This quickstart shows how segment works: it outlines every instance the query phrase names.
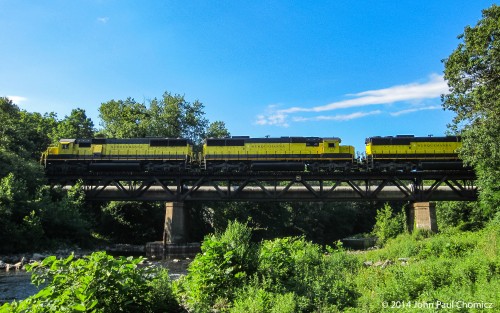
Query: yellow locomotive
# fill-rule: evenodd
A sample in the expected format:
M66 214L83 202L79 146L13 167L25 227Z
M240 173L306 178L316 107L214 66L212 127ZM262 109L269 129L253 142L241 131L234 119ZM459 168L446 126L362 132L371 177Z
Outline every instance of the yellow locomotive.
M363 168L369 171L457 170L464 168L457 151L461 148L461 138L456 136L438 137L418 137L406 135L391 137L370 137L366 139L366 157L362 163L355 156L354 146L341 145L341 139L336 137L330 138L308 137L252 138L245 136L217 139L206 139L201 153L195 156L192 142L182 138L141 138L119 139L105 138L83 139L62 139L43 153L41 161L49 175L77 174L91 172L109 172L162 173L173 171L297 171L324 172L345 171Z
M190 167L193 157L193 145L189 140L173 138L143 138L121 139L107 139L95 138L93 139L62 139L55 145L48 148L42 155L41 162L50 174L63 173L79 173L89 171L120 171L135 172L139 171L154 172L160 172L176 170L184 170Z
M401 170L405 171L418 170L433 170L440 169L450 170L463 168L463 164L458 155L458 151L461 147L461 137L457 136L435 137L416 137L412 135L399 135L395 137L370 137L365 140L366 148L366 160L367 168L373 170Z
M313 171L326 170L330 171L339 170L348 170L355 164L354 155L354 147L340 145L340 138L298 137L264 138L252 138L244 136L219 139L206 139L203 146L201 165L203 170L270 171L302 171L306 170Z

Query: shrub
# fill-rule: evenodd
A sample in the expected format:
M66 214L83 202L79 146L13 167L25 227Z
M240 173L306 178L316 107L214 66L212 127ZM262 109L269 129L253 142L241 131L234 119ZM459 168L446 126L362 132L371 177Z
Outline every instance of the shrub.
M320 246L308 242L303 238L289 237L262 242L260 249L257 274L261 282L268 282L268 291L284 294L292 292L297 296L297 310L306 312L317 311L328 311L334 309L341 309L354 304L358 295L351 280L351 274L357 271L358 261L344 251L330 251L332 255L325 255Z
M397 214L393 214L393 211L389 204L386 203L383 208L377 210L376 221L373 232L378 239L378 243L381 245L385 244L389 238L394 238L398 235L402 233L406 230L406 216L404 211Z
M175 293L188 310L194 312L212 312L216 311L247 312L323 312L338 311L353 305L358 297L352 277L359 267L359 263L355 257L342 250L330 249L329 254L325 254L321 246L308 242L302 237L289 237L262 241L258 246L250 243L251 231L246 225L236 222L230 222L226 232L206 237L202 245L201 252L193 261L189 267L187 276L174 283Z
M82 245L87 245L90 237L90 224L89 219L86 215L84 207L85 201L85 196L80 182L66 192L62 190L50 190L47 185L39 191L40 196L37 203L41 210L41 216L42 222L45 232L47 238L54 241L70 241Z
M52 256L28 266L27 270L32 272L32 282L38 286L45 286L36 294L22 301L4 305L1 309L6 312L74 312L78 311L107 312L163 312L167 309L173 311L178 307L172 295L166 270L150 267L138 267L143 258L114 258L103 252L96 252L91 255L75 261L72 255L65 259L58 259Z
M288 293L282 294L269 291L256 284L252 284L241 290L234 302L234 306L230 310L231 313L259 313L263 312L278 313L293 313L297 312L297 296L293 293Z
M453 227L457 227L461 230L465 231L470 230L477 230L483 227L490 217L486 209L485 211L478 202L464 202L442 201L436 203L436 212L439 230Z
M438 301L445 303L450 303L459 301L470 302L497 303L500 299L498 295L494 290L500 289L500 265L498 239L500 232L497 221L493 219L482 231L472 232L453 231L435 235L428 238L406 234L397 237L388 241L383 249L368 252L362 255L361 259L378 260L391 259L394 263L386 267L367 267L360 270L356 278L357 290L361 295L357 302L356 308L361 312L381 312L383 303L396 303L409 300L411 304L418 303L434 303ZM401 257L408 258L403 264L398 264ZM412 307L397 311L412 312ZM387 307L386 312L395 310Z
M196 312L207 312L216 307L224 309L234 300L236 290L244 285L246 281L255 271L255 247L250 243L251 231L249 227L238 222L230 222L224 233L207 236L201 245L201 251L189 266L187 276L176 282L175 287L176 292L187 307Z

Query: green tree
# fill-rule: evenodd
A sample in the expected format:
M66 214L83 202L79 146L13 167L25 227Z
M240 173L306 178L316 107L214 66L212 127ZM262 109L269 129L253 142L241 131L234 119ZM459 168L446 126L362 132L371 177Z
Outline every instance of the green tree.
M108 137L123 138L144 137L148 136L178 138L187 138L193 141L198 147L204 138L209 134L216 137L221 137L229 135L224 123L219 121L215 122L210 125L208 119L205 117L204 106L200 101L188 102L183 95L173 94L166 91L160 99L155 98L149 101L148 105L137 103L134 99L130 98L124 101L120 100L112 100L101 104L99 109L102 129L101 134Z
M156 99L151 100L149 109L148 134L152 136L173 137L180 137L189 138L198 144L204 136L209 121L204 116L204 107L202 103L197 100L192 103L186 101L184 96L177 94L173 95L169 92L165 92L160 100Z
M54 131L57 126L57 122L55 113L47 113L43 115L39 113L32 113L22 110L8 98L0 97L0 149L11 152L24 159L33 159L38 161L42 151L46 149L51 140L50 135Z
M8 151L11 151L23 157L29 157L30 151L34 150L33 143L28 140L27 131L20 122L21 118L21 111L18 106L13 103L10 99L1 96L0 101L0 147Z
M67 191L57 190L51 190L46 186L41 189L37 198L37 206L40 211L41 219L45 234L48 240L60 242L76 243L82 245L88 244L90 239L90 218L85 207L85 196L80 182Z
M145 105L137 102L132 98L127 98L125 101L121 100L112 100L101 104L99 108L99 117L101 120L102 131L104 135L110 138L124 138L143 137L147 136L147 110Z
M56 141L62 138L92 138L94 135L94 125L91 119L86 116L85 110L78 108L72 110L69 116L65 116L65 118L58 123L53 136L53 141Z
M448 83L450 93L442 96L443 108L456 112L451 129L462 134L463 146L460 153L465 163L474 167L478 176L477 184L480 189L480 195L483 205L491 210L485 214L491 217L500 206L500 133L500 6L494 5L482 11L482 18L475 27L467 26L464 31L458 38L462 41L449 57L443 61L445 66L444 77Z
M2 217L2 223L0 223L0 251L11 252L30 250L39 247L44 243L45 237L44 227L41 218L41 207L38 203L38 196L37 191L30 190L27 180L10 172L8 175L0 179L0 214Z
M230 134L226 127L225 123L222 121L215 121L210 124L207 130L206 135L207 138L225 138L230 136Z
M29 147L29 151L27 151L32 159L38 161L42 152L46 150L50 143L52 142L51 135L57 127L58 123L56 114L52 112L43 115L37 112L29 112L22 110L20 112L20 124L24 128L23 133L28 144L26 147Z
M481 229L489 219L483 207L474 202L455 201L443 201L436 203L436 210L438 226L439 230L444 230L448 228L458 227L459 229L464 231Z

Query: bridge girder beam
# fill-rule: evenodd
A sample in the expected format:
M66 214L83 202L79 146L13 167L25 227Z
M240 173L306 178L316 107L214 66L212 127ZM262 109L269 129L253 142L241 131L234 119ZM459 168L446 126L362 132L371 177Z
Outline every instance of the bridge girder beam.
M419 202L455 200L477 200L477 189L474 185L475 176L473 172L465 171L463 172L434 172L388 173L356 172L352 173L267 173L176 173L162 176L117 174L111 175L91 175L84 177L59 177L49 179L52 185L70 186L81 180L88 199L99 201L117 200L138 201L260 201L306 202L315 201L408 201Z

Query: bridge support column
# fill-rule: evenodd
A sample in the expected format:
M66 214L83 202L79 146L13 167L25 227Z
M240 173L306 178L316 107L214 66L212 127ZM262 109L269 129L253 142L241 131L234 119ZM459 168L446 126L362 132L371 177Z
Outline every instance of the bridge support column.
M427 202L415 202L411 204L410 210L410 214L408 215L409 221L409 229L412 231L416 229L421 229L428 230L434 232L438 232L436 213L435 203Z
M163 241L164 247L168 244L178 244L187 242L186 225L186 214L183 202L167 202L166 205L165 219Z

